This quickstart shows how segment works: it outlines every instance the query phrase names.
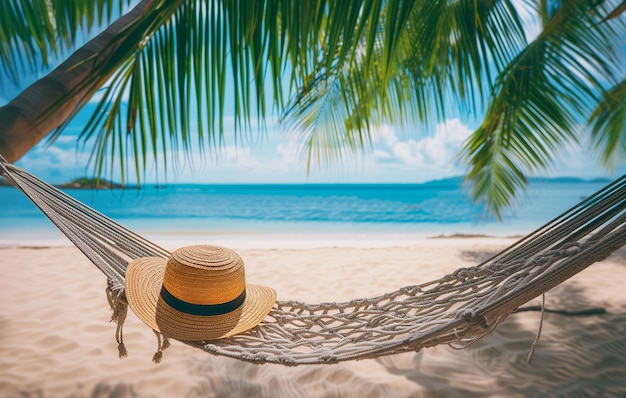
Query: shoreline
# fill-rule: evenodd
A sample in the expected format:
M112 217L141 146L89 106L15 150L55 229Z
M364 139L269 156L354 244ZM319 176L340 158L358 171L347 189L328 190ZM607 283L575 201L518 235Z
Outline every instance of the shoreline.
M308 249L326 247L406 247L425 241L468 239L495 239L513 242L518 240L537 229L541 225L523 225L510 223L405 223L362 223L247 221L236 221L229 223L214 220L192 219L130 219L117 220L121 226L129 229L144 238L168 250L190 244L211 244L243 249L252 248L288 249L293 248ZM74 245L49 219L42 217L15 220L0 227L0 248L15 247L68 247Z
M166 249L173 250L178 247L195 244L209 244L237 249L259 249L278 250L301 249L334 248L383 248L406 247L427 244L438 247L456 241L469 244L489 243L495 241L507 246L522 238L522 235L511 235L503 236L480 234L453 233L453 234L422 235L368 234L364 235L330 234L311 234L289 235L283 234L251 235L209 235L203 234L191 235L181 234L144 236L145 238ZM0 236L0 250L12 248L66 248L75 247L71 241L59 232L58 236L26 239L8 239Z

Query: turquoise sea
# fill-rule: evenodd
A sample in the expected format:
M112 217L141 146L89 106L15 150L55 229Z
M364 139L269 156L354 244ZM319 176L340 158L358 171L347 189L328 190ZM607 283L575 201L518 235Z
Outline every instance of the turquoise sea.
M288 239L305 239L317 236L327 239L398 239L458 234L480 234L500 236L521 235L529 233L605 185L610 181L587 181L569 178L532 180L528 189L519 200L517 206L505 212L503 221L487 217L482 206L471 203L459 177L420 184L318 184L242 185L172 185L164 187L144 187L140 189L69 189L67 193L124 225L142 234L163 239L190 237L227 237L261 239L268 236L278 236ZM0 191L0 243L64 238L56 229L24 195L13 187L2 187Z

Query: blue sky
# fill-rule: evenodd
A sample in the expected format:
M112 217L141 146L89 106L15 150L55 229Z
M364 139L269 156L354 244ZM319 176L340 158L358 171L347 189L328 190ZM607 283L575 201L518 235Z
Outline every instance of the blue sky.
M360 182L420 182L463 174L465 170L456 158L457 152L474 127L460 118L452 118L429 129L408 133L392 125L381 125L376 132L372 151L349 159L341 167L318 165L307 174L306 161L297 144L284 132L274 126L269 126L263 137L253 143L242 140L236 144L229 139L216 155L203 155L195 151L189 161L181 155L178 167L170 168L167 177L162 174L157 176L154 165L149 165L144 182L245 183ZM93 173L88 164L90 148L78 144L77 136L81 129L83 117L78 117L54 144L40 143L16 164L52 183L62 182ZM626 167L623 163L612 172L600 167L593 154L582 145L573 145L557 157L552 167L541 175L554 176L575 176L583 178L613 177L626 173ZM226 124L226 135L232 137L233 125L231 117ZM113 179L119 180L119 175L114 175Z
M307 174L306 161L297 144L291 137L270 121L264 136L252 143L241 139L236 145L232 139L228 140L217 156L204 156L196 151L191 156L191 162L182 158L178 167L170 168L167 176L157 174L154 165L149 165L144 182L159 182L242 183L360 182L420 182L463 174L465 170L457 161L456 156L464 141L477 126L477 121L455 117L429 127L420 127L410 131L402 131L398 126L384 125L377 128L371 152L348 159L341 167L316 166ZM93 174L92 168L87 167L90 149L79 146L76 138L94 105L90 103L54 144L41 143L24 156L17 164L46 180L55 183L67 181L80 176ZM580 144L574 144L556 157L553 166L541 175L548 176L575 176L583 178L614 177L626 173L626 164L622 163L612 171L601 168L594 154L588 149L589 145L584 142ZM15 87L0 94L0 105L4 105L22 89L44 73L22 75L19 87ZM234 129L233 121L231 117L226 120L226 137L232 137ZM531 36L537 29L528 18L528 31ZM112 179L119 180L119 174L114 174Z

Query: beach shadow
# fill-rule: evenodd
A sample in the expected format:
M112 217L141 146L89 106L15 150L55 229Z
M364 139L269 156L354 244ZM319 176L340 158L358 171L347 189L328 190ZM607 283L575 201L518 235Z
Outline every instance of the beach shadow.
M504 344L491 344L488 337L468 349L475 365L487 374L498 375L495 388L506 393L512 392L525 396L557 396L575 392L583 396L622 396L626 391L626 386L623 382L623 371L626 367L626 337L624 333L626 326L626 314L610 314L586 317L573 317L554 314L546 314L543 327L543 332L536 349L532 365L527 365L527 356L537 333L519 326L514 314L508 323L494 332L497 340L503 340Z
M464 350L444 353L445 347L437 347L436 351L426 351L415 356L410 366L398 367L386 364L388 372L402 376L426 390L420 395L426 397L451 396L475 397L488 395L514 397L543 396L626 396L626 385L623 380L623 371L626 367L626 314L609 314L588 320L582 325L572 327L566 317L559 315L552 316L544 324L544 334L539 342L532 365L527 365L527 357L536 333L520 327L513 317L490 335ZM430 356L448 357L439 362Z
M256 365L227 358L209 356L204 360L192 360L188 363L190 374L196 377L199 381L184 397L189 398L213 397L217 398L244 397L305 397L310 395L307 391L307 385L299 381L296 375L298 369L292 368L287 368L277 365ZM315 366L309 367L314 371Z
M342 398L363 397L391 398L414 397L414 393L408 394L398 393L398 389L390 382L380 382L379 375L368 370L364 373L359 371L362 362L347 362L339 364L317 365L306 365L291 367L270 364L256 365L226 358L212 358L205 361L196 361L190 364L190 371L201 381L184 397L188 398L213 397L219 398L242 397L269 398L324 397Z
M468 261L474 263L477 265L493 257L502 251L500 250L465 250L460 252L459 256L465 261Z
M626 313L575 317L549 313L545 314L542 334L531 366L526 361L537 332L540 316L536 311L513 314L489 335L463 350L455 350L446 346L439 346L417 352L378 358L372 361L378 364L376 373L359 374L359 362L348 362L337 365L318 365L289 368L278 365L254 365L226 358L208 356L203 360L195 360L188 363L190 373L199 381L186 397L222 397L243 396L266 397L307 397L311 396L338 397L368 396L385 397L435 397L448 396L471 397L497 396L516 397L541 396L626 396L626 385L623 380L623 371L626 367ZM411 393L400 395L392 387L402 383L404 392L408 383L413 385ZM587 307L584 297L572 297L573 302ZM578 289L567 292L575 295ZM555 307L559 300L550 303Z
M490 259L501 252L501 250L465 250L461 251L459 255L462 260L474 263L477 265L485 261ZM612 253L608 258L609 260L614 261L622 265L626 266L626 246L619 249Z
M545 293L546 295L546 308L554 310L580 310L593 307L593 302L590 301L584 290L580 287L574 284L562 284Z
M133 389L133 386L128 384L120 383L114 385L110 385L106 383L99 383L94 389L91 394L89 398L135 398L139 396Z
M618 313L587 316L571 316L549 313L545 314L542 334L537 346L532 364L526 362L537 333L540 317L539 312L523 312L512 314L490 334L465 349L451 352L451 348L441 346L425 350L415 355L409 365L385 358L379 359L389 372L404 377L419 386L427 386L427 391L421 395L428 397L445 396L503 396L512 397L543 396L626 396L626 384L623 379L626 366L626 313ZM558 294L549 295L546 307L556 309L584 309L590 306L582 291L574 286L565 285Z
M40 389L36 389L38 390L26 391L20 391L18 396L21 398L44 398L44 394L42 390Z
M379 365L375 373L360 374L358 366L361 362L347 362L339 365L307 366L288 368L276 365L253 365L226 358L208 356L205 360L189 363L190 372L199 379L187 398L205 396L220 397L243 396L268 397L305 397L314 396L337 397L366 396L387 397L435 397L448 396L471 397L497 396L516 397L541 396L626 396L624 373L626 366L626 312L584 316L571 316L554 313L545 313L542 334L537 346L532 364L526 362L539 328L540 312L532 311L512 314L490 334L464 350L454 350L446 346L438 346L417 352L378 358L370 361ZM589 293L575 283L561 284L546 294L546 308L553 310L583 310L596 307ZM495 254L487 251L467 251L464 257L478 262ZM399 384L413 386L410 394L400 395L392 387Z
M398 365L394 357L380 358L376 360L383 365L390 374L403 377L421 388L417 396L426 398L447 397L485 397L485 388L477 389L475 383L469 383L465 386L458 384L463 384L462 380L463 374L459 371L458 366L449 366L449 364L430 364L429 358L431 355L438 356L433 349L425 349L415 354L408 364ZM438 347L437 351L441 351ZM450 382L453 380L457 382Z
M621 247L623 248L619 249L613 253L609 257L609 259L613 260L622 265L626 266L626 247Z
M84 387L78 387L76 391L68 396L68 398L90 397L91 398L136 398L140 396L134 391L133 386L129 384L119 383L113 385L102 382L97 384L89 394L85 394ZM46 396L41 388L34 390L23 390L18 393L20 398L45 398Z

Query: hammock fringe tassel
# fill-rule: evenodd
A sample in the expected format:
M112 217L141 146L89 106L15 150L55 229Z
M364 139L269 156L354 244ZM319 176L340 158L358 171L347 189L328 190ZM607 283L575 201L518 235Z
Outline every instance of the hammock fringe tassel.
M118 344L119 358L123 358L127 356L127 351L123 339L123 327L128 311L128 304L124 295L123 292L114 292L111 288L111 283L107 284L106 292L107 298L112 311L112 315L110 321L117 323L116 332L116 340Z

